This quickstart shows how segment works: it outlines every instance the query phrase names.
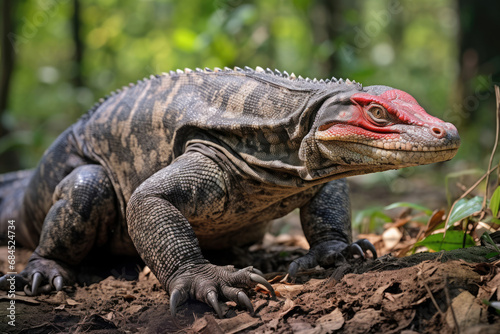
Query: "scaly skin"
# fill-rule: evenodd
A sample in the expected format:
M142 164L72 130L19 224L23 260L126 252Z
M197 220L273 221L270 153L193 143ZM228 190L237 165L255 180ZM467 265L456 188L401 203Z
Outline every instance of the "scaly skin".
M201 248L221 248L258 241L264 232L267 222L300 207L304 233L311 246L309 253L293 262L289 270L293 276L299 270L316 266L331 266L346 257L357 255L364 257L368 250L376 257L375 248L366 239L352 243L348 190L343 177L448 160L454 156L459 146L459 137L455 127L427 114L409 94L386 86L363 86L348 80L311 80L261 69L237 69L173 72L142 81L103 100L60 136L47 151L35 171L5 175L0 185L0 225L15 218L19 242L36 250L26 269L17 277L18 285L30 294L44 293L73 282L78 265L92 250L117 254L139 254L169 292L172 315L183 301L193 298L210 304L221 317L218 298L232 300L253 313L253 307L243 289L261 282L272 289L253 267L237 270L231 266L221 267L210 264L202 255ZM6 276L0 278L0 288L7 289ZM0 226L4 234L7 226Z

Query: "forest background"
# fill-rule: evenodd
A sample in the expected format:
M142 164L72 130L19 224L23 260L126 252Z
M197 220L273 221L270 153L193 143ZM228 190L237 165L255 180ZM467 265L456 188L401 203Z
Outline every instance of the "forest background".
M99 99L114 90L144 77L178 68L256 66L275 68L306 77L328 78L332 77L353 79L366 85L378 84L391 86L411 93L429 113L457 125L462 139L462 146L453 162L375 174L365 177L368 183L381 183L397 191L399 182L416 174L425 174L430 182L441 185L447 173L478 168L485 170L495 136L494 119L494 84L500 83L500 44L494 40L500 26L495 16L500 12L500 1L432 0L379 0L375 1L323 0L259 0L255 1L233 0L193 0L185 1L163 0L29 0L23 1L1 0L0 135L0 172L34 167L44 151L63 130L76 120Z

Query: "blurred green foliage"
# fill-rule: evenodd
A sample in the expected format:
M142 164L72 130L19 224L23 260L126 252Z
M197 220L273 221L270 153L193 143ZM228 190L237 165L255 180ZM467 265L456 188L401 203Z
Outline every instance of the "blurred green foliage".
M115 89L154 73L187 67L258 66L276 68L304 76L323 78L334 76L354 79L366 85L384 84L408 91L432 114L461 124L461 131L469 126L467 118L452 106L459 71L458 48L459 18L454 0L428 0L401 2L392 0L366 1L258 0L254 1L228 0L203 1L145 0L95 0L81 1L80 36L83 46L83 60L80 66L75 61L75 49L72 33L73 1L64 0L16 2L16 58L8 110L1 121L12 133L0 140L0 150L13 149L20 151L22 167L33 167L54 138L104 95ZM482 160L482 151L467 143L478 139L463 137L462 157L473 155ZM494 129L476 127L472 134L482 131L483 136L492 136ZM74 83L79 72L82 76L82 86ZM9 169L9 161L1 161L2 170ZM481 145L489 149L492 142L487 138ZM487 103L481 99L481 107ZM491 122L487 117L483 124Z

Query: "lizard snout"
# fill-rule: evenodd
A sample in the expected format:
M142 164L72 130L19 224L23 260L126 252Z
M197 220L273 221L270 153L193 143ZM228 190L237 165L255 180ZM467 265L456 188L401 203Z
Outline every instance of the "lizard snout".
M454 145L458 146L460 142L460 139L457 128L451 123L444 122L441 124L435 124L429 127L430 132L435 138L439 139L443 139L447 144Z
M439 139L443 138L446 134L446 130L441 126L432 126L430 129L431 134L437 138Z

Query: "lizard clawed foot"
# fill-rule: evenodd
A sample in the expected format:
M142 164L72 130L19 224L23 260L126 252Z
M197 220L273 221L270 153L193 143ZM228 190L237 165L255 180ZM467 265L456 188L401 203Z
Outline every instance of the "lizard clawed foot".
M352 258L354 255L358 255L362 258L366 258L365 254L369 250L372 254L373 259L377 259L377 253L375 247L366 239L361 239L357 241L346 247L342 252L344 256L348 258Z
M175 318L177 307L188 299L195 299L203 302L211 306L215 311L220 319L223 317L222 311L219 304L219 297L234 301L239 306L245 309L253 315L254 309L250 300L246 294L241 288L245 288L252 287L259 283L265 286L270 292L273 298L277 298L271 285L259 274L260 272L250 267L238 270L231 266L227 266L223 267L210 264L199 264L191 267L185 270L171 281L169 285L170 289L170 305L171 315Z
M9 290L12 285L11 281L13 277L14 279L15 290L24 290L25 293L30 296L35 296L41 294L49 293L54 290L61 291L65 284L70 284L74 282L74 274L67 266L57 261L44 258L35 253L33 253L25 269L20 274L10 275L5 275L0 278L0 290Z
M293 261L289 267L289 273L290 277L294 278L299 270L313 268L318 265L326 268L332 266L336 263L345 261L346 258L352 258L356 255L364 259L367 251L371 252L374 259L378 257L374 246L367 239L361 239L349 245L341 241L326 241L312 247L307 254Z

